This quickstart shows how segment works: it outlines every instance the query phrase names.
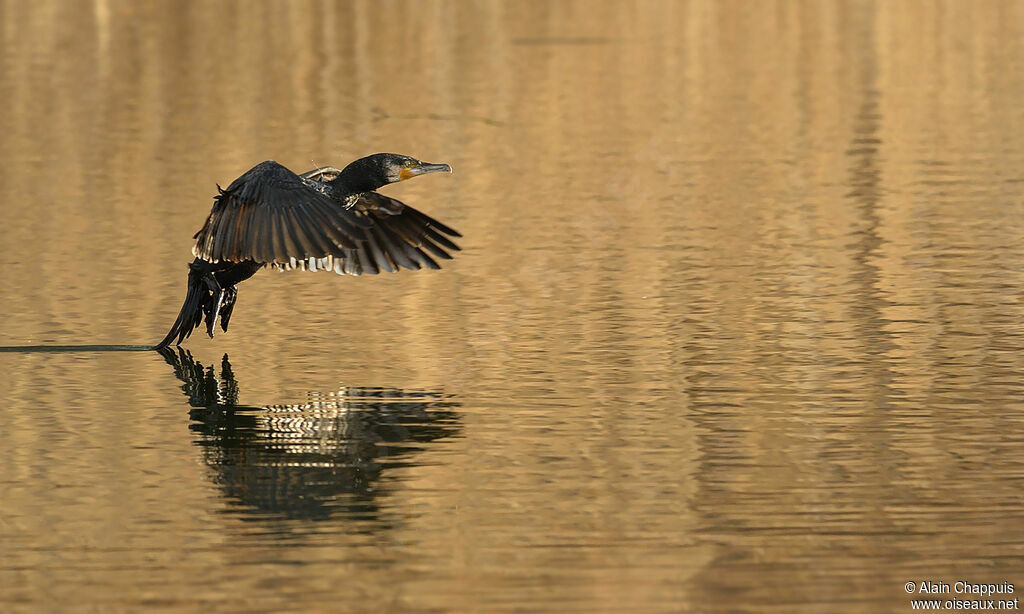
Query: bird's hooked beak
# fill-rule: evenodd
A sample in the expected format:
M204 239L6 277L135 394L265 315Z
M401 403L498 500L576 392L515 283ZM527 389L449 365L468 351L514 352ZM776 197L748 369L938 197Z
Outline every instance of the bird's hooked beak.
M405 180L410 179L416 176L437 172L452 172L451 166L447 164L419 163L411 167L404 168L400 171L399 176L400 180Z

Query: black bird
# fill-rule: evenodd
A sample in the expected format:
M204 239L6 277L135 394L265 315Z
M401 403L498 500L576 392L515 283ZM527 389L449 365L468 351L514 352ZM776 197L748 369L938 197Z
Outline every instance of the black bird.
M185 301L169 333L154 349L182 343L205 318L208 335L212 338L218 317L225 333L237 296L237 285L265 266L281 270L323 270L348 275L376 274L381 271L394 272L400 269L440 268L435 259L452 259L447 250L461 249L447 237L462 237L458 232L411 207L374 191L385 185L432 172L451 172L450 165L425 163L406 155L379 153L356 160L342 170L325 166L299 175L272 160L259 163L218 193L206 222L196 234Z

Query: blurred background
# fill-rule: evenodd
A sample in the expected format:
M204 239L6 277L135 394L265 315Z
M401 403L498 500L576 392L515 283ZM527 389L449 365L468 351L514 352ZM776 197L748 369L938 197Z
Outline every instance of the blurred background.
M484 611L901 612L910 610L906 581L1008 582L1024 587L1024 334L1024 72L1024 4L1019 2L583 1L181 2L0 0L0 374L0 609L7 611ZM174 352L52 352L24 346L156 343L170 326L182 302L192 241L217 191L262 159L273 159L298 172L379 151L407 154L455 169L382 190L462 231L462 252L442 270L358 278L264 271L241 286L230 333L209 340L200 332Z

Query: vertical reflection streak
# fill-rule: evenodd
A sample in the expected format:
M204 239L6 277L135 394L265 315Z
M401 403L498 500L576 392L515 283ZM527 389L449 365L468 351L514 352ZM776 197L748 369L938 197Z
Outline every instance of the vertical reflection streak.
M880 249L884 242L880 230L883 222L879 211L884 191L882 184L882 161L880 157L882 117L880 107L881 94L878 88L878 64L873 6L867 6L858 18L863 22L853 44L859 56L853 59L857 68L861 101L853 119L851 143L846 153L849 160L849 191L846 195L859 212L863 225L857 234L857 238L850 247L855 268L852 278L859 289L854 295L858 298L851 305L852 317L861 323L863 338L869 340L870 347L864 353L871 358L867 367L872 371L870 379L877 385L873 400L879 408L887 407L891 393L892 374L882 356L896 346L885 328L884 310L889 303L882 290L880 269L877 263Z

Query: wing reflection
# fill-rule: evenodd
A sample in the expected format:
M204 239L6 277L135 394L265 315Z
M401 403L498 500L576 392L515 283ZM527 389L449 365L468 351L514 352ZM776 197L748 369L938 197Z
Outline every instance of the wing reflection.
M455 402L437 392L409 392L398 389L345 387L330 393L309 392L307 402L299 404L248 406L238 404L239 390L226 354L223 358L219 377L213 366L205 367L186 350L166 348L160 352L174 369L191 406L192 430L199 435L196 444L202 447L204 461L215 470L215 481L229 497L252 512L304 518L326 518L336 512L373 520L377 515L375 484L384 468L413 463L409 456L425 448L423 444L456 434L461 430Z

